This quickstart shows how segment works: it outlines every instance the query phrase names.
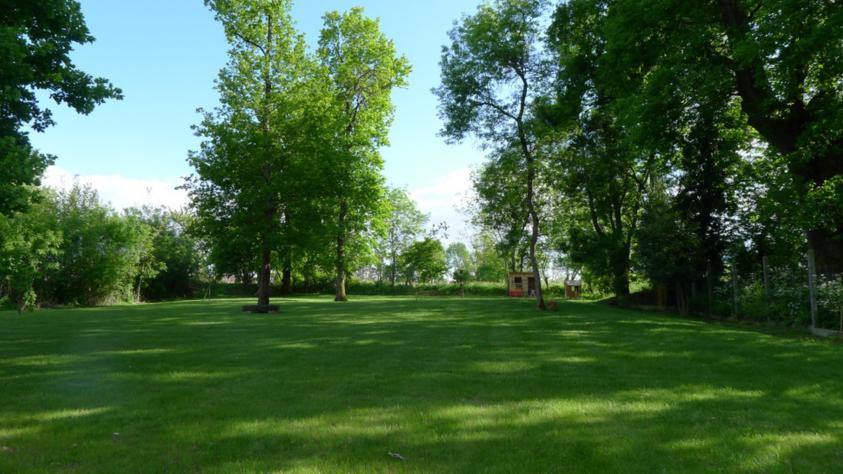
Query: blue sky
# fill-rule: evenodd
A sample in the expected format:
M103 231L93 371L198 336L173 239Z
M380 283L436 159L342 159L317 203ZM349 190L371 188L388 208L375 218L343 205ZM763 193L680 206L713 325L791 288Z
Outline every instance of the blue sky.
M75 177L96 187L103 197L118 207L148 203L176 206L183 204L184 194L173 189L190 170L185 160L188 150L198 147L189 127L198 121L197 107L212 108L218 101L212 82L226 60L227 46L221 29L201 0L147 0L140 2L105 0L81 0L87 25L98 41L78 48L72 56L78 67L94 75L106 77L125 92L125 100L106 103L89 116L81 116L60 107L51 107L58 125L41 134L32 134L32 141L40 150L59 156L55 167L48 171L46 183L55 186L68 185ZM380 18L383 32L393 39L399 52L407 56L414 68L407 89L395 91L396 118L390 135L391 146L383 150L386 178L391 185L407 187L424 211L430 213L433 221L447 221L452 229L450 240L467 240L463 216L457 210L467 189L470 168L484 158L473 143L447 146L437 134L441 124L436 114L437 100L429 90L439 84L439 55L453 21L475 10L479 0L390 1L386 0L299 0L293 6L293 16L311 45L316 42L323 12L363 6L368 15Z

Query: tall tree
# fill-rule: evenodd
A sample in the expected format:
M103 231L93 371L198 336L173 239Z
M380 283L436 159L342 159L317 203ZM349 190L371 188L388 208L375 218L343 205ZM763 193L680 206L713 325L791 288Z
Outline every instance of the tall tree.
M223 240L228 232L242 237L241 242L254 242L259 259L258 280L258 306L269 305L272 251L280 247L283 232L285 205L296 181L290 179L290 169L306 147L302 143L308 135L306 112L322 110L318 103L307 102L318 94L310 94L314 74L302 36L294 29L289 0L207 0L206 4L211 7L222 24L231 47L228 64L220 71L217 85L221 105L212 112L206 112L202 123L196 127L197 135L204 138L198 153L192 153L188 159L196 173L186 182L201 227Z
M319 42L318 55L327 72L333 104L340 126L328 157L329 166L325 177L331 186L330 193L335 205L334 221L336 282L336 301L347 301L346 276L348 269L347 243L351 236L359 235L371 218L383 205L382 159L377 148L388 144L388 132L393 116L392 89L405 86L410 67L406 58L397 54L393 42L380 32L378 21L365 16L361 8L354 8L345 13L331 12L325 15Z
M712 268L719 274L724 246L723 218L729 209L729 178L739 157L738 151L749 144L746 126L736 108L729 82L721 75L708 75L705 70L683 67L655 68L645 76L632 66L621 76L619 70L635 59L615 57L616 15L630 7L630 2L573 0L557 7L549 33L550 42L559 64L556 85L556 124L574 123L577 133L571 143L571 160L559 169L575 172L576 179L569 182L567 194L583 194L594 237L582 233L570 239L569 245L585 242L573 256L599 257L614 276L616 292L628 292L628 274L641 206L651 178L661 179L670 173L681 177L673 182L680 190L670 203L687 223L684 227L695 230L702 249L688 250L697 256L691 260L700 278ZM665 44L659 44L667 55L694 55L704 62L707 51L691 47L675 53ZM638 59L652 51L627 51ZM677 80L688 87L673 87ZM622 67L617 64L618 60L627 61ZM591 272L602 273L592 265Z
M474 15L464 17L450 32L451 45L443 48L441 63L442 84L434 90L440 101L440 114L445 122L442 134L450 140L459 141L470 135L475 135L487 144L515 144L523 161L524 191L527 214L531 228L529 250L531 267L536 276L536 301L539 309L545 309L541 286L540 270L536 255L536 247L540 237L540 217L536 204L535 185L538 170L537 139L533 125L533 101L541 91L542 82L546 76L539 45L541 25L542 2L538 0L497 0L490 4L481 5Z
M73 46L90 43L94 41L85 23L79 3L73 0L5 0L0 5L0 116L0 215L26 208L32 193L31 185L37 185L46 167L53 163L55 157L35 151L24 128L28 126L36 132L41 132L54 124L50 110L41 106L37 98L37 91L47 91L51 99L60 104L64 104L82 114L88 114L99 104L110 98L121 99L121 91L102 78L95 78L76 68L69 56Z
M654 113L671 115L677 105L663 99L677 90L688 91L698 99L733 95L740 98L740 106L749 123L768 144L780 154L797 187L798 206L805 211L801 217L808 243L816 252L818 269L832 271L843 269L843 155L843 60L843 7L839 2L794 0L711 0L692 2L677 0L659 0L645 3L633 1L599 2L608 4L608 24L605 30L607 77L614 77L616 97L637 96L636 102L651 105ZM645 88L630 87L626 80L644 81Z
M387 219L386 235L379 246L384 256L383 260L388 262L388 273L391 286L395 286L402 264L400 257L413 242L422 234L424 225L428 222L428 216L420 211L413 200L403 189L392 188L387 191L387 199L389 207L389 215Z

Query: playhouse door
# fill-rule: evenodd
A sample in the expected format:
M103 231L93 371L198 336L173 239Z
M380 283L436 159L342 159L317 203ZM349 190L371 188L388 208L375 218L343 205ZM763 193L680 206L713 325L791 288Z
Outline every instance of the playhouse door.
M528 290L527 294L528 296L532 296L535 292L536 288L535 281L535 277L528 277Z

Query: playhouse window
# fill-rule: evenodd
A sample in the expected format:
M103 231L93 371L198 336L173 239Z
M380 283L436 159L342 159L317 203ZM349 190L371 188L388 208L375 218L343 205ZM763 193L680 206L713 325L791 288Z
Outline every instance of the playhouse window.
M522 277L514 277L514 283L515 289L523 289L523 282Z

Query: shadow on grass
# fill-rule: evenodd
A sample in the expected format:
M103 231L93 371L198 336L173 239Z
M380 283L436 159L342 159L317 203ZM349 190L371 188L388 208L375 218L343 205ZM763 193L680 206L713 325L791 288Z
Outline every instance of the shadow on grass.
M286 299L280 315L247 315L239 312L240 301L187 302L0 316L0 447L0 471L53 470L104 471L270 471L275 470L362 471L683 471L833 471L843 464L843 412L840 347L806 339L786 339L731 327L621 311L594 304L566 303L555 313L536 313L529 302L504 299L363 298L342 305L323 299ZM399 452L407 461L390 458L388 452Z

